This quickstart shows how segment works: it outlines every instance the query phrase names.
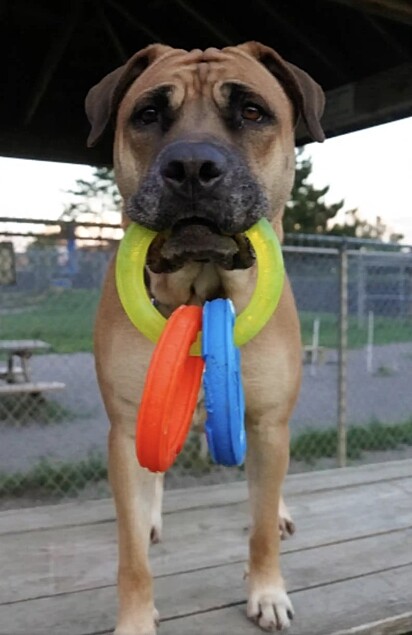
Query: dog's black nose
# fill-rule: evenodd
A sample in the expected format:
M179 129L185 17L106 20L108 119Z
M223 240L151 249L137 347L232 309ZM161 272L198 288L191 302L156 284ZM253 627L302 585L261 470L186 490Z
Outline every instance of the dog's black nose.
M160 173L167 186L177 193L183 196L192 196L196 194L205 194L212 190L223 178L227 169L227 161L225 156L219 148L211 143L201 142L176 142L165 149L162 155L160 167Z

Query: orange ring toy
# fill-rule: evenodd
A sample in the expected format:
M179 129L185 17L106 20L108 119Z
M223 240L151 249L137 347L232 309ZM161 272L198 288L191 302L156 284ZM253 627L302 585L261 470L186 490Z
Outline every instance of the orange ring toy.
M137 417L136 444L136 452L139 464L153 472L165 472L174 462L185 442L196 405L205 362L201 356L189 356L189 351L201 328L202 318L202 307L182 305L174 311L168 320L152 356Z

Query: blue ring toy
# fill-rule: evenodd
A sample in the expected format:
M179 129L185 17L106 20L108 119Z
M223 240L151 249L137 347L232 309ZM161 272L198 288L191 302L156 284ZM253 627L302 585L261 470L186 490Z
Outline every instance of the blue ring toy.
M203 310L203 318L202 355L205 361L205 369L203 378L205 394L205 403L207 414L205 430L210 453L214 462L228 466L239 465L243 463L246 451L246 438L244 421L245 411L245 402L241 376L240 357L240 351L234 344L233 330L235 319L235 312L231 300L218 299L205 303Z

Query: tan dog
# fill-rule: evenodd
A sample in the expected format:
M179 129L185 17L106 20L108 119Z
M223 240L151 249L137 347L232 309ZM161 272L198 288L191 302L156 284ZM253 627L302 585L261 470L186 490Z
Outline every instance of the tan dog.
M274 50L252 41L236 47L189 52L155 44L135 54L125 65L111 73L90 91L85 105L92 127L88 145L95 144L111 119L115 119L114 163L117 182L125 204L124 223L134 221L160 232L148 255L147 286L160 311L167 317L180 304L201 304L217 297L231 298L238 313L246 306L254 289L256 272L253 253L242 233L263 216L268 217L282 239L282 215L294 180L294 130L297 118L302 117L312 137L321 142L324 137L319 121L323 108L323 92L305 72L284 61ZM290 287L287 281L277 310L261 333L242 348L242 370L246 400L247 470L252 516L249 565L247 614L265 630L288 628L293 610L285 590L279 566L279 524L291 522L281 499L281 485L288 467L289 445L288 421L297 396L300 380L301 348L298 319ZM149 538L159 538L161 527L161 478L138 466L134 446L136 413L153 347L130 323L120 304L115 285L113 262L107 276L95 328L95 352L99 383L111 425L109 437L109 475L117 509L119 545L118 581L119 607L116 635L155 635L157 619L148 556Z

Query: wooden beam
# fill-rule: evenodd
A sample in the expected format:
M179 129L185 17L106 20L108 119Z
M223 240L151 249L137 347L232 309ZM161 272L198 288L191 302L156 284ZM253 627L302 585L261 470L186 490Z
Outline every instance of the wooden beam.
M163 43L165 39L156 32L136 18L136 16L123 7L117 0L106 0L106 4L111 6L114 9L132 26L138 30L143 33L150 39L150 43L154 42L159 43ZM132 51L133 54L135 51Z
M106 31L110 41L111 41L121 63L124 64L127 60L129 56L126 51L122 43L105 13L102 5L99 0L95 0L94 5L97 15L103 27Z
M330 137L398 119L412 115L412 63L409 62L400 66L376 74L358 82L347 84L326 93L326 107L322 122L326 136ZM298 145L311 142L303 125L299 125L297 129L297 141Z
M399 55L399 63L409 61L410 57L409 48L398 40L395 35L390 32L386 26L388 24L380 20L370 14L365 14L364 19L370 26L386 43L394 51Z
M298 45L296 48L300 47L305 50L315 59L319 60L324 67L333 72L334 75L339 77L342 82L348 81L350 78L347 72L340 68L337 63L333 60L333 51L329 45L323 42L320 46L318 40L306 34L305 30L296 26L279 12L274 3L267 0L256 0L256 4L260 5L276 26L281 32L297 41Z
M412 4L411 0L328 0L326 1L345 5L353 9L363 12L377 15L384 18L406 24L412 25Z
M23 124L28 125L32 120L43 98L52 79L67 48L79 19L81 4L80 0L76 0L72 5L71 11L67 18L61 31L57 33L47 54L40 74L37 79L23 118Z
M222 44L229 46L233 45L233 41L222 31L215 26L215 24L210 21L202 15L187 2L184 0L174 0L175 4L188 14L198 22L206 29Z
M113 152L110 134L93 148L87 148L85 141L87 137L87 128L76 130L59 131L53 128L53 134L46 134L43 129L37 130L26 129L21 126L7 129L3 126L0 130L0 155L12 158L19 158L48 161L111 166Z

